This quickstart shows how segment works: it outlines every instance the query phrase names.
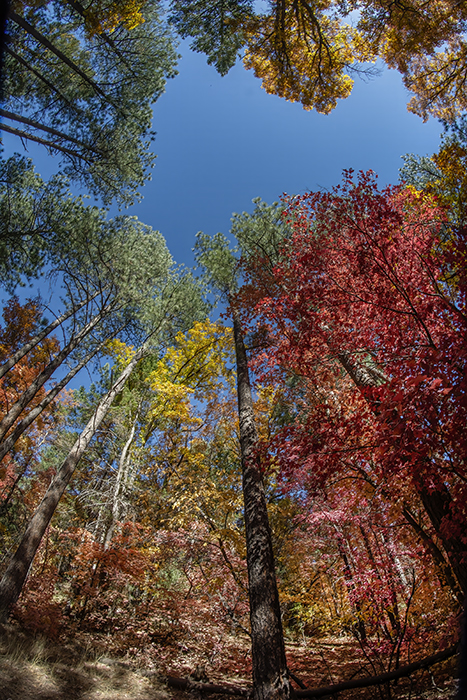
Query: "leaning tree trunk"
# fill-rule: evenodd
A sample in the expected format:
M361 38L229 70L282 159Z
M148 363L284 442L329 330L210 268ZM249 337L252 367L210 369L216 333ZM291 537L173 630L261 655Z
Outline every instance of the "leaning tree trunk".
M425 510L436 533L441 541L451 568L464 597L464 604L461 619L461 640L458 661L458 687L456 700L467 700L467 572L466 549L464 544L458 537L445 535L442 530L443 519L450 519L452 498L446 486L442 483L440 489L430 492L422 486L417 489ZM362 387L369 387L378 385L378 378L374 375L352 361L349 353L340 353L339 360L357 386ZM451 578L447 576L447 581L451 583L451 588L458 599L458 587L452 584ZM374 413L378 415L378 406L373 406Z
M112 308L112 304L107 304L100 312L96 314L90 322L85 326L70 340L66 346L62 348L23 393L4 416L0 422L0 440L2 440L20 415L33 399L42 387L51 377L55 371L69 356L79 345L84 338L88 335L109 312Z
M288 700L291 696L291 689L288 677L278 592L277 587L272 542L260 462L257 453L258 439L254 421L252 396L250 383L247 357L240 322L235 310L233 310L233 322L237 369L237 387L243 481L244 511L246 536L252 649L253 683L254 700Z
M80 370L84 368L88 363L102 348L105 343L102 343L92 350L78 363L58 382L47 393L41 401L29 411L23 419L17 423L13 430L5 439L0 442L0 462L12 449L20 437L26 430L51 403L60 392Z
M70 451L50 485L45 495L31 519L20 544L10 562L0 583L0 622L5 622L11 608L17 601L40 543L61 498L82 456L107 413L113 401L122 388L138 362L144 354L143 347L132 359L108 392L99 403L93 415Z
M442 525L444 519L449 520L451 515L452 498L446 486L442 483L438 490L431 491L416 484L416 489L431 523L442 544L451 568L455 576L464 597L467 595L467 554L465 545L459 537L446 535L443 531ZM352 359L350 353L344 352L337 356L340 362L357 387L361 388L378 386L386 379L383 373L375 369L364 367ZM374 414L378 417L379 407L373 402L371 406ZM458 593L455 586L452 593Z

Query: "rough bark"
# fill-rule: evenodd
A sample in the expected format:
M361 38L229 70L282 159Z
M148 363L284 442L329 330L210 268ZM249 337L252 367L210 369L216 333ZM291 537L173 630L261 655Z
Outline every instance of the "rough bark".
M233 309L233 321L237 368L237 388L243 480L244 510L246 538L252 648L253 684L253 695L255 700L288 700L291 696L291 688L288 677L281 617L275 570L271 532L268 517L261 467L257 453L258 439L254 421L253 405L246 351L239 319Z
M18 599L30 568L40 543L61 498L81 458L102 421L105 417L116 396L122 389L125 383L144 353L143 347L134 357L107 393L99 403L93 415L70 451L50 485L45 495L31 519L20 544L12 558L0 583L0 622L5 622L11 608Z
M467 571L466 550L464 545L458 538L447 535L443 532L443 519L448 521L451 517L451 510L452 498L448 490L443 483L435 490L430 492L424 488L420 488L419 493L424 507L437 534L441 540L445 551L463 594L467 596Z

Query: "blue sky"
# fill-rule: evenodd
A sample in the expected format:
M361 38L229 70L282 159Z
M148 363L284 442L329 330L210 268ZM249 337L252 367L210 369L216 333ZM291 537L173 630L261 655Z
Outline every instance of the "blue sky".
M382 75L366 82L357 79L351 98L340 101L331 115L321 115L265 93L258 79L239 62L226 77L221 77L207 64L204 56L190 52L186 43L182 43L178 77L168 82L166 92L155 105L153 126L157 134L154 146L157 157L152 179L143 189L144 200L127 211L162 232L176 261L188 265L193 263L192 251L196 232L201 229L208 233L229 232L231 212L252 211L252 198L259 196L268 202L277 200L283 192L291 194L302 193L311 189L330 188L339 182L343 168L372 169L378 173L380 184L396 183L403 153L431 154L438 149L441 126L435 119L424 124L420 118L407 112L406 104L409 96L396 72L385 70ZM27 148L39 172L45 179L58 168L58 159L49 157L42 147L32 144ZM23 148L18 139L5 135L5 155Z
M328 189L339 183L343 169L375 170L382 185L397 182L402 153L432 154L438 149L441 126L435 119L424 124L420 118L407 112L406 104L409 96L396 72L387 70L369 82L357 80L352 95L327 116L303 110L301 106L264 93L259 80L239 62L226 77L220 77L203 56L189 51L187 43L182 43L178 77L168 82L166 92L155 104L153 127L157 134L153 147L157 157L152 179L143 189L144 200L126 211L162 232L177 263L192 266L195 235L200 229L212 235L218 231L228 234L232 212L253 211L252 199L259 196L269 203L280 198L282 193L295 194L321 188ZM28 153L33 159L37 170L45 180L58 169L59 159L49 156L42 146L28 143ZM5 158L15 151L24 152L20 141L11 135L4 134ZM40 288L43 297L54 309L58 291L42 281ZM69 385L73 388L90 381L87 369ZM20 299L36 295L37 288L21 290Z

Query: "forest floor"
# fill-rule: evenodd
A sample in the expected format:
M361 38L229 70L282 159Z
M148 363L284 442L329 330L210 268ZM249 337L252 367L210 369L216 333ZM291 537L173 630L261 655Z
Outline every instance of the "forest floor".
M183 692L166 686L166 675L193 677L200 674L203 682L237 686L245 688L250 685L249 675L231 666L229 670L198 663L199 655L186 653L182 664L172 662L164 668L157 664L139 659L108 657L103 654L99 639L94 646L89 639L66 640L62 643L27 633L16 625L0 626L0 700L194 700L200 700L201 696L197 691ZM365 674L359 660L358 649L350 638L328 638L287 645L289 668L309 687L325 686ZM434 666L431 672L423 671L414 676L411 683L406 679L401 679L388 696L387 689L372 688L348 691L339 694L340 700L384 700L388 698L411 700L451 700L455 693L455 658ZM248 656L248 639L232 638L230 643L232 653L245 660ZM230 696L208 695L209 700L223 700Z

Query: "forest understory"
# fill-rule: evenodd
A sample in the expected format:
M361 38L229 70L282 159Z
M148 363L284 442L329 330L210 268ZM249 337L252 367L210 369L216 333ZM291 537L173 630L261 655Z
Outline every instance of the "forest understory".
M322 696L371 700L467 698L467 188L467 3L451 0L319 0L274 0L264 13L253 0L11 0L0 17L1 132L42 146L61 159L54 175L44 181L31 159L12 152L0 161L0 469L0 700L160 700L236 696L254 700L292 700ZM340 185L284 196L270 205L256 197L253 211L233 214L229 236L199 232L193 240L193 269L177 265L161 232L123 212L111 218L110 205L133 206L152 175L153 106L177 72L179 40L189 38L223 76L239 59L261 79L266 92L327 114L352 91L351 71L370 76L376 60L398 70L411 96L409 111L443 120L440 150L429 157L406 153L398 184L380 187L373 169L356 173L346 164ZM182 210L189 202L179 190L170 204Z
M199 692L197 682L251 690L251 670L250 643L246 636L230 635L222 641L222 653L214 655L207 628L205 645L186 639L162 645L152 644L140 649L134 656L111 654L114 644L108 634L77 633L72 639L67 635L54 640L26 630L17 623L0 626L0 700L192 700L204 697L214 700L240 696ZM371 669L362 660L361 650L353 637L333 636L285 643L290 671L308 688L317 688L371 675ZM390 684L390 691L387 685L343 691L332 697L365 700L386 698L436 700L451 698L455 690L456 660L454 656L442 662ZM191 681L191 690L185 691L170 687L168 677Z

